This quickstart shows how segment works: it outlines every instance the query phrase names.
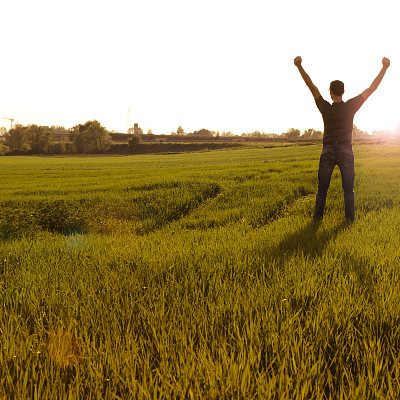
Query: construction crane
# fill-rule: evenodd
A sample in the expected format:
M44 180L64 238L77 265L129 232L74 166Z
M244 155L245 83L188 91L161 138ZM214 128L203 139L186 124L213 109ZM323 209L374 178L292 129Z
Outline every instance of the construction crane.
M11 121L11 130L13 128L13 124L14 120L13 118L2 117L2 119L6 119Z

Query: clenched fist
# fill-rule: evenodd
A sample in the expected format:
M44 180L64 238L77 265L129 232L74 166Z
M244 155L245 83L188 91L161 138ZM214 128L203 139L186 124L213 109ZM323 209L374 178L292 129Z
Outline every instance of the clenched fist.
M299 56L298 56L294 59L294 63L296 66L300 66L302 62L302 58Z
M384 67L388 68L390 65L390 60L388 58L384 57L382 60L382 63Z

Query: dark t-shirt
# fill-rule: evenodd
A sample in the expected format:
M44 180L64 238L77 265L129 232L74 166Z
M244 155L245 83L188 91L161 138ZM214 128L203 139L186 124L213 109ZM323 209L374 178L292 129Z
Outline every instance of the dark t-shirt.
M361 94L345 102L340 102L331 104L325 100L320 95L315 101L317 106L322 115L324 123L324 130L323 143L327 144L331 142L338 141L346 143L352 143L352 137L353 121L355 113L356 113L365 101Z

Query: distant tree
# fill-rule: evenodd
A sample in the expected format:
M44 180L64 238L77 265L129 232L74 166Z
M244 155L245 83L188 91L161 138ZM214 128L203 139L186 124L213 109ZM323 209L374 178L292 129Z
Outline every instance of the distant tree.
M153 135L153 133L151 129L149 128L147 132L148 135Z
M250 137L254 139L259 139L261 136L261 132L257 130L256 131L246 134L243 135L249 137Z
M176 134L179 135L185 135L185 132L183 128L181 127L183 126L179 126L177 129Z
M50 149L53 139L53 133L52 129L47 126L40 126L33 124L28 126L27 130L32 154L44 154L49 153Z
M67 132L67 129L65 127L56 125L53 125L52 124L51 129L53 133L53 135L57 134L61 134Z
M103 152L109 149L111 145L111 136L107 130L96 120L88 121L84 124L80 124L73 127L69 136L70 140L71 140L74 152L79 153L90 153Z
M245 133L247 132L242 133L241 136L244 137L250 138L257 139L261 138L261 134L262 135L260 131L256 130L256 131L249 133Z
M320 131L312 128L310 129L305 130L301 136L301 138L309 140L321 140L323 136L323 133Z
M314 132L314 129L307 129L309 130L305 130L301 136L304 139L311 139L312 136Z
M366 138L370 136L367 132L363 131L357 127L357 126L353 124L353 129L352 131L353 139L359 139Z
M62 154L66 153L66 146L65 142L60 141L58 142L53 142L49 150L50 153L53 154Z
M18 124L17 124L4 135L4 143L11 151L16 152L29 152L31 148L30 143L29 136L28 127Z
M266 138L272 139L275 138L279 138L280 135L273 133L263 133L263 136Z
M7 132L8 131L7 128L3 127L0 127L0 136L4 136Z
M213 132L203 128L198 131L194 131L192 134L192 135L197 136L211 136L209 137L213 136Z
M14 128L9 130L4 136L5 143L11 151L38 154L48 153L53 140L53 130L47 126L40 126L33 124L26 126L17 124Z
M219 135L222 137L234 137L235 135L235 134L229 131L227 132L223 132Z
M353 133L353 138L356 138L361 132L361 131L357 126L353 124L352 135Z
M286 139L296 139L300 138L300 135L301 133L299 129L291 128L286 132L281 135L281 136Z

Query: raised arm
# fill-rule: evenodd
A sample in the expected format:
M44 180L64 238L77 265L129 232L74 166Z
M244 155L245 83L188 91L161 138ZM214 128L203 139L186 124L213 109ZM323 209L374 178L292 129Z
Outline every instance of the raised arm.
M362 92L362 95L365 101L376 89L377 89L390 65L390 60L385 57L381 60L383 65L381 70L377 76L372 83L370 87Z
M294 63L298 69L303 79L310 90L315 100L316 99L320 96L320 93L318 89L313 83L311 79L307 73L306 73L301 64L303 59L299 56L294 59Z

